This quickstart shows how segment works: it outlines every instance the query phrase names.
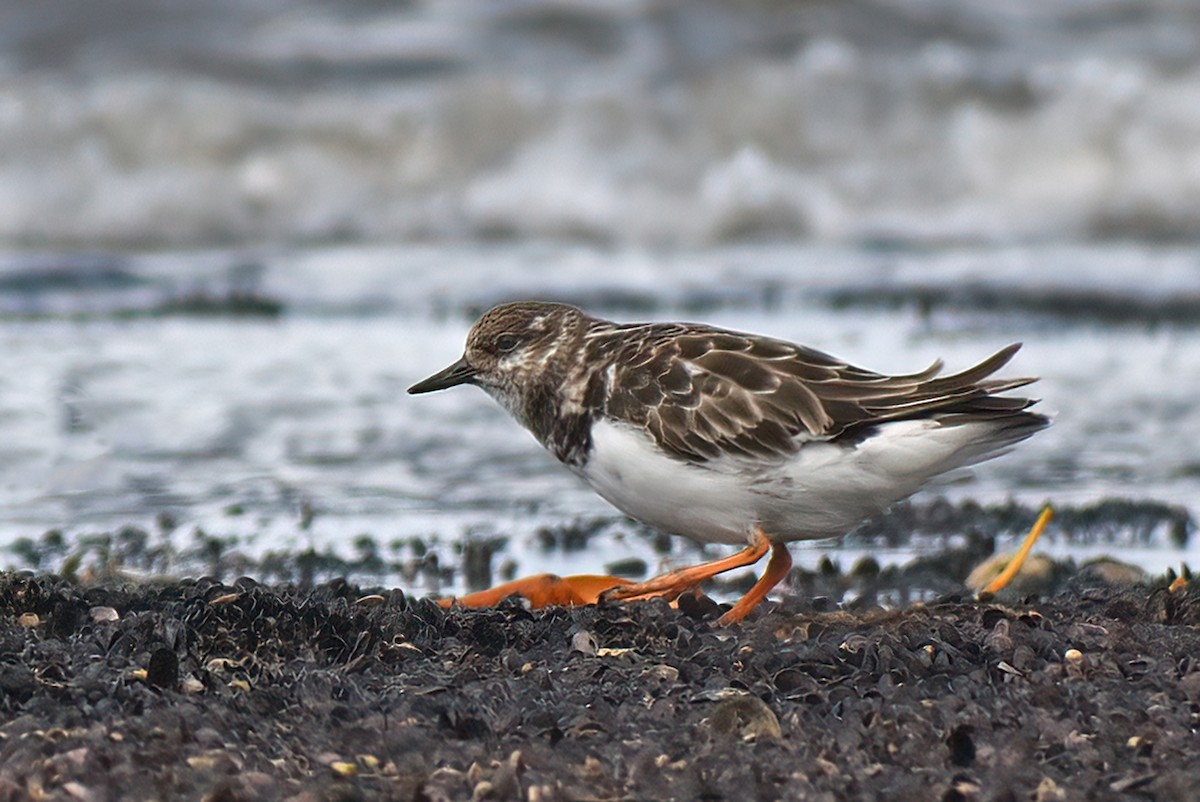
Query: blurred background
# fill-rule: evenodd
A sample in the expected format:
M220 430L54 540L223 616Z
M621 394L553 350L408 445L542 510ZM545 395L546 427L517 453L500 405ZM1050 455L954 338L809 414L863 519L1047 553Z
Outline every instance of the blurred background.
M132 571L230 572L289 579L286 555L309 554L309 571L363 571L414 590L464 587L459 560L513 572L595 570L632 556L651 571L680 552L628 523L552 461L482 393L469 389L416 399L403 388L457 358L470 321L492 302L521 297L564 299L618 319L694 319L801 341L881 372L915 371L941 355L952 369L969 366L1012 340L1026 342L1010 371L1044 377L1034 388L1057 423L1008 455L923 497L1034 509L1045 500L1082 509L1121 499L1167 511L1135 526L1113 518L1100 545L1049 541L1063 555L1115 549L1154 572L1183 562L1200 492L1200 6L1171 0L942 0L773 2L498 0L386 3L375 0L60 0L0 7L0 565L47 568L112 559ZM830 546L816 543L797 557L812 566Z

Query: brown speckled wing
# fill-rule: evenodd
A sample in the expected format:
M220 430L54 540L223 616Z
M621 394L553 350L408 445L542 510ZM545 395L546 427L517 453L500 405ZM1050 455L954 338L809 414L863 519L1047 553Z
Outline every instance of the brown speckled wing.
M986 380L1009 361L1020 345L1009 346L971 369L949 376L940 376L940 362L917 374L886 376L841 362L823 353L787 342L704 327L665 324L639 327L640 338L630 330L597 336L590 345L595 359L613 361L606 415L645 428L663 449L681 459L700 462L726 455L749 457L783 457L794 453L806 441L850 437L884 421L942 415L962 415L974 419L994 419L1016 414L1034 402L1030 399L998 397L994 393L1028 384L1035 379Z

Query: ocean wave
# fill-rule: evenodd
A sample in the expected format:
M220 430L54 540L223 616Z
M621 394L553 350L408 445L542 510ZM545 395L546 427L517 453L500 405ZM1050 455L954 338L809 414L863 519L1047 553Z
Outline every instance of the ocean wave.
M763 240L937 243L1192 237L1200 224L1200 47L1199 13L1168 2L985 3L797 4L478 2L388 9L374 3L306 4L285 13L266 2L191 11L182 23L127 0L106 6L106 25L85 14L71 23L90 37L48 36L48 9L28 3L13 12L0 72L0 237L20 245L137 247L252 243L538 238L625 244L697 246Z

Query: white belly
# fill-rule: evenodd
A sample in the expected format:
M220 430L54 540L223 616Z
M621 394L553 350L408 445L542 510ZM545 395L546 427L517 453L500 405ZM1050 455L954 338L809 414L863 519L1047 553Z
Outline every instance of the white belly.
M684 535L703 542L742 543L749 540L755 524L753 493L736 476L670 458L658 450L649 436L631 427L601 419L592 428L593 451L581 474L598 494L631 517L669 532Z
M853 447L814 441L803 445L793 458L763 461L727 458L696 465L672 458L658 450L649 436L636 428L602 419L592 427L593 451L581 474L599 495L633 518L666 531L702 541L740 544L748 541L757 526L774 542L839 536L913 492L935 475L981 458L978 437L986 434L970 424L944 427L931 420L900 422L881 426L878 434Z

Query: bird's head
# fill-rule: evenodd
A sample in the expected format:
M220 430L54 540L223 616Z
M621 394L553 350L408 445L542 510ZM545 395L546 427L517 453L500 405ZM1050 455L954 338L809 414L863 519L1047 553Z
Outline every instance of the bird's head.
M514 412L521 406L520 402L532 389L562 379L563 345L578 336L586 316L577 308L562 304L538 302L517 302L496 306L485 313L470 330L463 356L453 364L409 388L409 394L426 393L462 384L477 384Z

